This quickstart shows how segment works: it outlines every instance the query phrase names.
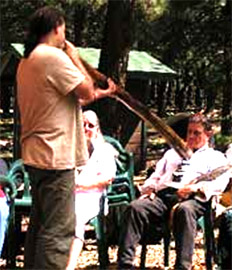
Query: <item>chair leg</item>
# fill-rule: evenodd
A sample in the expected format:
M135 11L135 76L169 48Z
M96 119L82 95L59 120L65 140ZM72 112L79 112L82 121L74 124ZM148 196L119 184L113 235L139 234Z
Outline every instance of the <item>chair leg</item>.
M140 268L141 270L145 269L146 256L147 248L147 244L145 243L142 244L141 255Z
M108 252L108 248L105 243L104 241L97 241L98 248L99 264L99 269L100 269L104 270L108 268L109 262Z
M169 252L170 246L171 234L169 226L169 224L165 224L165 229L163 237L164 245L164 267L167 268L169 267ZM147 249L147 245L146 240L142 245L141 254L140 269L145 269L146 255Z
M15 227L15 223L16 225L15 218L15 207L14 203L12 203L10 211L10 220L8 226L7 246L7 267L10 269L15 269L16 265L16 244Z
M164 264L165 268L168 268L169 266L169 256L170 240L171 239L170 235L164 237ZM147 250L147 246L145 242L144 244L143 242L141 252L140 269L143 270L145 269L146 255Z
M169 267L169 254L170 244L171 236L169 231L167 235L165 235L164 240L164 267L167 268Z
M213 215L211 205L210 205L206 211L204 218L205 240L206 249L205 251L206 269L208 270L212 270L213 266L213 260L215 257L215 246L213 222Z
M99 214L97 218L97 228L95 228L96 233L98 250L99 262L99 268L103 270L107 269L107 268L109 264L108 248L106 236L105 232L105 228L104 215L100 214Z

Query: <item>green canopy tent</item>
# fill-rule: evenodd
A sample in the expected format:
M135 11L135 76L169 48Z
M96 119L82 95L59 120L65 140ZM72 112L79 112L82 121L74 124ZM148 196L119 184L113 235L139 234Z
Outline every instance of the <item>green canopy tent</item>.
M165 79L169 79L176 75L176 72L167 66L162 63L157 59L153 57L144 51L138 51L132 50L129 54L129 59L128 66L127 70L129 79L133 78L140 79L150 79L154 78ZM95 68L98 68L101 50L96 48L87 48L77 47L79 53L82 58ZM23 56L24 49L22 44L15 43L11 44L10 53L19 58ZM3 67L2 66L0 75L2 75L2 71Z
M138 51L132 50L129 54L129 58L127 70L127 82L126 90L132 94L133 96L146 104L148 96L148 83L153 80L166 81L172 80L177 76L176 72L153 57L145 51ZM116 105L117 117L114 117L114 123L113 128L121 130L121 136L116 137L125 145L126 145L138 125L140 119L121 104ZM17 43L13 43L10 47L7 53L6 53L1 57L2 63L0 71L1 80L9 84L14 84L17 65L23 54L24 49L22 44ZM80 56L95 68L98 68L101 50L96 48L87 48L77 47ZM112 122L112 117L108 114L111 104L105 104L105 100L100 100L91 106L98 112L98 106L101 106L101 102L104 102L104 112L99 115L103 130L106 134L113 135L107 132L107 128ZM14 157L18 158L19 147L18 138L18 127L19 123L17 113L15 115L15 130ZM142 131L139 148L140 156L143 155L146 138ZM114 130L114 134L117 134L118 130ZM4 89L1 89L1 93L4 93ZM142 125L142 129L144 129L144 125Z

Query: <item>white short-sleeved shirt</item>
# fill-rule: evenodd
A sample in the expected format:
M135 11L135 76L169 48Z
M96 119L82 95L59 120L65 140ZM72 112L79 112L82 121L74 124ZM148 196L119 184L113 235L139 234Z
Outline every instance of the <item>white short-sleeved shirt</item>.
M94 146L94 150L90 158L79 175L76 176L76 184L82 184L88 182L88 181L92 183L95 181L99 182L102 181L106 181L115 177L116 173L116 164L115 159L118 153L114 147L110 144L106 142L102 142ZM76 191L75 200L76 226L76 237L83 239L84 235L85 225L89 220L98 215L100 208L100 199L104 190L103 188L95 188L85 191Z

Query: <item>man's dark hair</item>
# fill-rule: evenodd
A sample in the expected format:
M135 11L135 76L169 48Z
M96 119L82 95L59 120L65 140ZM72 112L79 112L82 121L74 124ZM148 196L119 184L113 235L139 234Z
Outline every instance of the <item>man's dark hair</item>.
M197 113L193 115L189 118L189 123L198 123L202 124L205 130L208 131L212 131L212 127L213 128L212 124L208 118L200 112L201 113Z
M64 22L64 17L62 13L58 10L52 7L44 7L39 9L34 13L33 13L29 19L29 24L24 45L24 57L27 58L35 47L36 47L39 42L40 38L52 31L52 30L58 26L62 25Z

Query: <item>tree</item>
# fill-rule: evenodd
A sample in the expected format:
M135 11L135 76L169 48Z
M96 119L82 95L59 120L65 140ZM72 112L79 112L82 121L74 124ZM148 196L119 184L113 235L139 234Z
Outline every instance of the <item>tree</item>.
M129 53L131 45L131 34L130 27L132 22L132 18L134 6L134 0L125 0L117 1L109 0L108 2L106 19L104 32L101 49L102 47L99 66L99 70L107 76L113 78L115 82L116 82L123 87L125 87L126 77L126 73ZM101 123L102 128L105 133L111 135L116 136L119 130L118 111L118 103L114 100L108 99L104 99L96 104L95 109L97 110Z
M232 12L230 0L216 0L212 1L206 0L195 1L177 0L170 0L169 7L165 14L156 21L150 23L146 31L147 35L146 42L138 38L139 48L149 50L153 47L152 54L160 59L165 63L170 65L179 72L178 86L175 90L175 97L177 102L181 101L180 107L183 111L188 109L195 110L206 109L207 112L217 109L221 110L222 114L222 132L225 134L231 134L232 119L231 76L231 18Z
M225 80L225 84L223 88L222 114L222 134L227 135L232 135L232 82L231 78L232 74L232 66L231 62L232 56L231 50L232 46L231 42L231 22L232 6L232 2L228 0L224 8L223 13L223 25L225 25L224 32L224 58Z
M149 18L154 18L158 16L162 13L165 0L158 0L146 1L142 0L138 1L132 0L122 0L118 1L108 0L108 6L106 18L105 27L101 48L102 48L99 67L99 70L108 76L112 77L122 88L126 88L126 75L129 53L134 42L134 30L137 26L136 13L143 14ZM125 123L124 115L121 108L123 106L114 100L106 99L97 103L95 108L99 113L102 123L101 125L105 133L112 135L119 138L121 137L123 122Z
M110 24L110 20L123 20L124 11L117 13L118 18L107 18L107 0L14 0L1 0L1 51L7 50L10 43L17 42L23 43L24 37L24 32L28 17L37 8L45 5L51 5L63 10L66 15L67 29L67 38L79 46L101 48L104 34L108 40L114 41L103 46L100 69L109 75L113 75L118 82L120 77L123 83L126 74L122 75L125 68L126 56L125 43L119 46L119 42L128 42L131 49L145 50L177 71L179 75L178 80L171 86L172 100L167 100L169 104L174 104L178 110L198 110L205 108L209 111L216 109L222 110L222 133L231 134L232 119L231 82L231 0L134 0L130 29L126 28L127 21L122 28L128 35L122 35L121 41L115 37L120 34L121 29L116 27L109 30L114 24L108 27L106 32L105 19ZM119 10L124 0L112 1L115 9ZM160 85L159 91L165 99L166 90ZM166 107L160 108L166 117ZM117 56L119 61L120 65L116 64ZM112 34L107 37L107 31ZM129 5L131 1L124 2Z

